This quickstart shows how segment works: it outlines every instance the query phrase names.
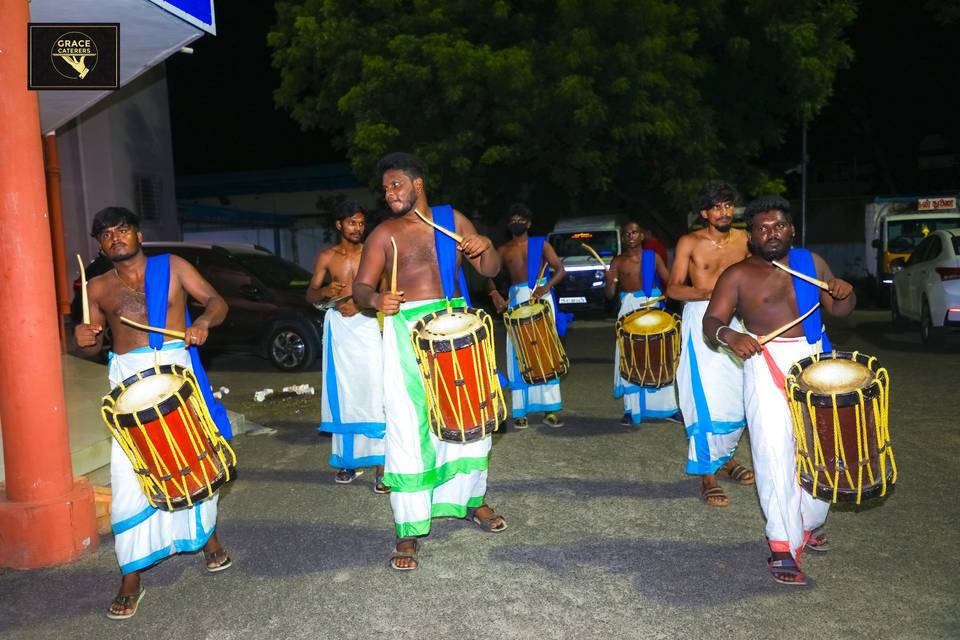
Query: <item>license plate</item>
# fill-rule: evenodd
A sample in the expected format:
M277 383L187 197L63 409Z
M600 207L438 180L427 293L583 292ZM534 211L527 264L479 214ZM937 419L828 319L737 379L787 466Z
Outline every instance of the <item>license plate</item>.
M573 296L569 297L559 297L559 304L565 304L586 303L587 301L586 297L580 296Z

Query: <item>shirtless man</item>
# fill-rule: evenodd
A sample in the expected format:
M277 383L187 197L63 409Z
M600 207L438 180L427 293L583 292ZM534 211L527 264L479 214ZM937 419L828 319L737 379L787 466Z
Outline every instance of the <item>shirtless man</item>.
M382 346L380 329L375 314L368 312L361 313L352 298L352 285L360 264L367 211L357 202L349 200L339 204L335 213L335 226L341 238L338 243L318 254L313 275L306 294L307 301L315 304L324 303L331 306L324 317L323 360L323 381L321 399L321 422L317 430L332 433L330 465L338 469L334 482L345 484L352 482L366 465L375 467L374 492L387 494L390 490L383 482L385 420L383 410Z
M206 343L210 328L222 323L228 311L227 304L193 266L180 257L169 255L150 257L150 268L141 246L143 238L139 228L139 218L131 211L118 207L109 207L97 213L93 220L91 234L99 243L101 252L112 261L114 269L89 281L88 288L90 323L77 325L74 330L76 343L82 354L92 356L101 351L105 322L112 332L114 354L109 363L109 379L112 386L155 364L176 364L193 370L199 379L201 372L190 356L192 348ZM155 563L178 552L204 551L207 570L214 572L229 568L231 561L215 534L218 499L216 495L189 508L173 512L156 509L150 506L138 483L134 469L118 442L114 439L111 452L112 520L115 539L115 549L122 576L120 588L107 613L113 620L133 617L144 594L140 574ZM121 316L133 321L183 332L185 340L150 341L150 334L122 323ZM188 295L205 307L204 313L187 326L186 306ZM169 277L168 292L157 291L155 283L167 269ZM148 301L165 298L167 304L148 307ZM229 436L229 425L218 421L220 431ZM221 413L215 410L208 398L208 407L216 419Z
M811 496L797 484L793 428L784 388L784 375L793 363L821 351L827 340L819 310L841 318L851 313L857 301L851 284L834 276L822 257L802 249L790 250L794 232L788 201L774 196L754 200L746 207L744 219L750 233L751 257L727 268L718 279L703 321L703 336L712 347L727 346L744 361L744 398L759 497L766 521L766 533L772 553L767 565L774 580L784 584L806 584L806 576L799 567L803 550L826 551L829 545L825 534L819 530L827 516L829 503ZM829 290L823 291L775 267L771 262L788 260L793 269L826 282ZM805 321L792 327L762 346L757 337L770 334L818 304L820 308ZM743 332L729 325L735 313L743 319Z
M604 292L608 300L619 294L620 306L618 317L622 317L643 307L663 308L663 301L654 302L654 299L662 297L663 285L669 274L662 258L653 250L641 248L645 232L637 222L629 221L621 229L621 242L623 249L620 255L614 257L605 275ZM615 347L614 368L614 398L623 398L624 412L621 422L624 426L638 425L644 420L651 421L664 420L680 422L673 383L659 388L639 386L620 376L620 346L618 340Z
M532 212L522 203L511 205L508 226L513 238L499 247L497 251L507 269L511 284L506 301L500 294L493 280L488 280L488 291L497 310L501 313L531 299L536 300L545 297L552 310L556 322L557 310L550 292L566 275L562 262L553 247L541 236L529 237L528 232L532 222ZM544 412L543 424L552 427L560 427L564 425L557 413L563 408L558 378L543 384L531 385L525 382L520 375L514 346L508 333L506 350L508 376L512 393L512 416L515 429L525 429L529 425L527 413ZM545 261L552 271L550 278L535 282Z
M668 298L685 302L682 319L681 357L677 372L678 396L689 442L686 473L701 475L700 497L708 506L727 507L731 502L717 481L718 471L743 485L752 485L755 481L753 472L734 460L733 455L746 424L743 405L743 363L727 349L714 350L703 340L702 321L716 281L725 269L749 256L747 247L748 233L732 227L735 203L740 199L735 189L726 182L709 182L700 192L698 206L705 228L688 233L679 239L667 289Z
M424 389L409 334L417 319L447 306L466 306L465 282L460 271L461 253L482 276L495 277L502 263L488 238L478 234L470 220L447 205L430 206L427 201L423 165L416 157L405 153L390 153L378 163L386 202L392 217L379 225L368 238L353 288L354 299L360 308L375 309L384 314L383 355L384 378L393 384L385 385L386 445L385 483L392 488L391 498L397 541L389 564L398 571L417 569L418 538L429 534L432 517L466 517L486 531L498 533L507 528L506 520L484 504L491 437L463 444L440 441L429 427ZM392 270L394 255L391 238L397 243L397 292L376 292L381 273ZM459 244L431 228L416 215L416 211L462 236Z

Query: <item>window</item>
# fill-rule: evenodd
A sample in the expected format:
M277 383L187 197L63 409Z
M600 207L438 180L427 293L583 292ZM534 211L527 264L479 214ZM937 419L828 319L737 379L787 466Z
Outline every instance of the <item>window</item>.
M134 202L138 215L144 220L154 220L159 218L161 191L162 193L162 182L159 177L155 175L141 174L134 173L133 177L134 187Z

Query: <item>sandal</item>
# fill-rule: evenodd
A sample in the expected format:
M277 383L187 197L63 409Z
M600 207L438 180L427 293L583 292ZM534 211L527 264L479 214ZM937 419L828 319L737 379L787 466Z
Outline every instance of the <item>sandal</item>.
M522 430L527 429L529 425L527 417L521 418L514 418L513 425L514 429L518 430Z
M493 533L500 533L507 529L507 522L502 516L494 512L492 508L485 504L479 507L473 508L468 508L467 518L479 527L485 531ZM491 514L485 518L481 518L476 515L476 511L485 507L491 510ZM501 522L496 526L493 524L498 518Z
M773 560L773 558L768 558L768 568L774 580L781 584L802 586L807 584L807 577L805 573L800 570L799 566L793 558L788 558L777 560ZM796 579L787 579L786 576L792 577Z
M544 417L542 421L544 425L554 428L558 428L564 426L565 422L554 412L548 412Z
M701 489L700 499L709 506L721 508L730 506L730 499L719 485L705 489Z
M223 546L218 549L210 552L204 551L203 553L207 571L211 573L219 572L228 569L232 564L232 560Z
M391 492L391 488L383 483L383 476L376 476L373 491L378 494L388 494Z
M737 463L731 468L724 467L722 472L732 480L738 483L742 486L749 486L755 484L755 476L754 472L740 463Z
M390 560L390 565L394 570L401 571L409 571L419 569L419 563L417 559L419 548L419 542L417 538L402 538L397 540L392 554ZM413 551L399 551L398 546L405 542L413 542ZM413 566L398 566L397 559L406 559L408 558L413 560Z
M363 469L342 469L335 474L335 482L339 484L348 484L354 481L357 477L363 473Z
M812 532L810 537L805 544L805 550L820 553L824 553L830 550L830 544L825 533L817 529Z
M136 614L139 604L145 594L145 590L142 586L137 593L131 594L118 594L113 600L106 614L109 619L116 620L123 620L131 618ZM117 605L121 611L129 609L130 613L115 613L112 611L113 605Z

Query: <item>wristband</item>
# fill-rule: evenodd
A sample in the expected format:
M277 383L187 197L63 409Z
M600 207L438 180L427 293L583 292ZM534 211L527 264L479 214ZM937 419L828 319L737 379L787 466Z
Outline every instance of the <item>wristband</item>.
M722 340L719 336L719 332L724 329L728 329L731 328L727 325L723 325L716 330L715 337L716 341L720 344L724 346L728 346L728 343Z

